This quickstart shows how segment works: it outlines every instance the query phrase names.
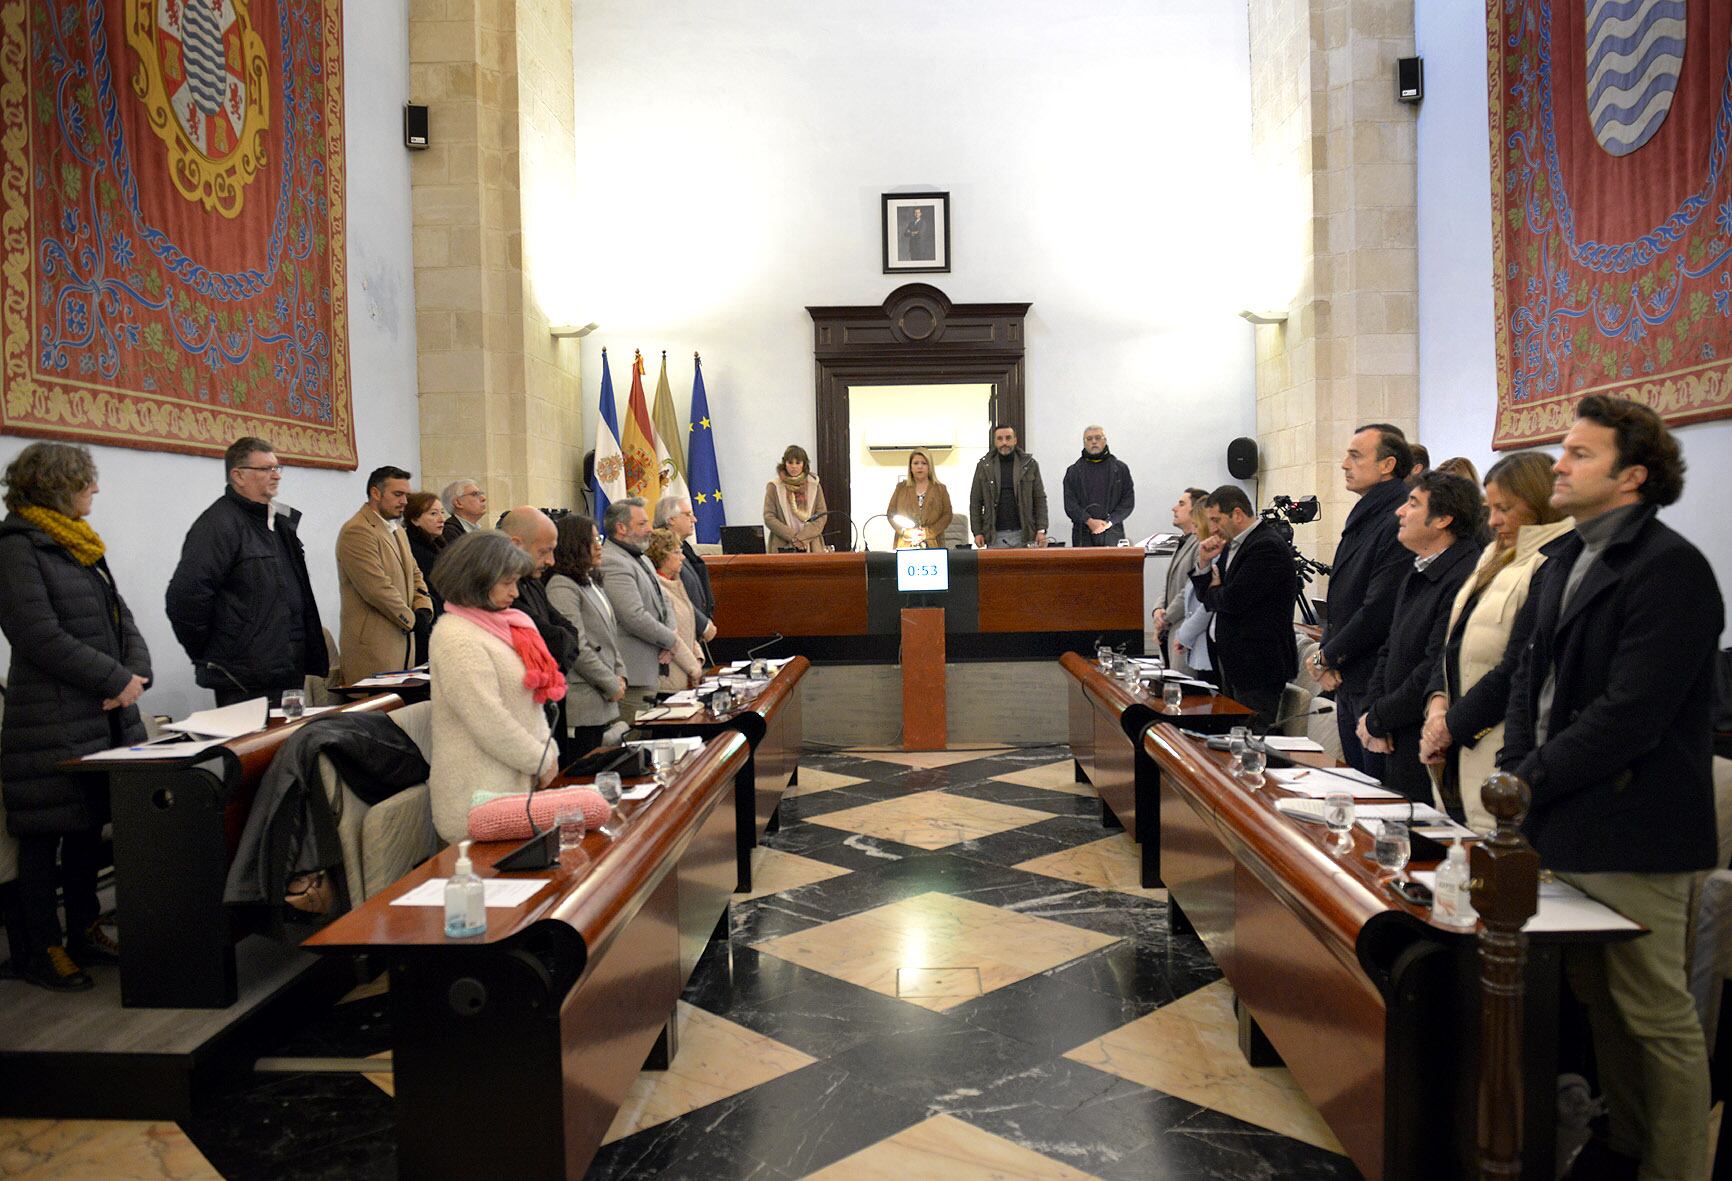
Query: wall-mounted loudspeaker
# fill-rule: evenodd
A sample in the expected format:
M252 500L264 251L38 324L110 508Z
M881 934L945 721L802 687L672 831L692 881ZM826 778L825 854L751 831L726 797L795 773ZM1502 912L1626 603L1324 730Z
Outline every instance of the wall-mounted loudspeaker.
M405 146L413 150L425 150L429 145L429 108L423 105L405 104L403 109L404 139Z
M1231 475L1236 479L1249 479L1257 474L1259 463L1258 445L1254 439L1247 437L1238 437L1229 444L1227 455L1227 464Z
M1423 58L1418 57L1398 59L1398 102L1417 104L1424 98Z

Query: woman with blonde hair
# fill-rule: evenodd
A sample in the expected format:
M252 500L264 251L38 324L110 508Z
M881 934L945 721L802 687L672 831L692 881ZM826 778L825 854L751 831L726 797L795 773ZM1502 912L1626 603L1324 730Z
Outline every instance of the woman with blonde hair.
M1208 630L1214 614L1200 603L1190 579L1185 579L1182 610L1174 616L1179 620L1172 630L1172 672L1192 676L1218 684L1208 649ZM1192 489L1191 516L1198 546L1210 537L1212 531L1205 512L1205 496Z
M702 679L703 661L697 635L695 611L680 576L684 558L680 540L667 527L651 531L644 554L656 572L662 592L672 607L676 642L672 650L672 657L660 679L660 688L664 691L680 691L697 686Z
M764 524L772 535L770 550L777 553L826 552L823 531L827 511L820 481L811 468L809 454L797 444L791 444L785 450L781 461L777 466L777 478L767 483L763 513Z
M906 476L898 482L885 511L894 527L898 516L913 522L912 526L896 526L896 548L933 547L943 545L943 535L954 514L951 500L945 485L936 479L935 466L929 453L923 448L915 448L910 451Z
M1432 767L1439 803L1482 833L1496 826L1481 802L1479 788L1495 769L1512 678L1525 638L1513 634L1534 575L1546 559L1540 548L1571 530L1574 523L1551 506L1552 456L1532 449L1506 456L1491 467L1485 478L1486 502L1496 543L1487 548L1453 602L1443 656L1431 682L1420 752L1422 761Z

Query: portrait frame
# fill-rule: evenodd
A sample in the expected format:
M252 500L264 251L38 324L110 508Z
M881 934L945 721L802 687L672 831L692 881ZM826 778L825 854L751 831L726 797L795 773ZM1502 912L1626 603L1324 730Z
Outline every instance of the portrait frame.
M881 202L883 274L949 273L951 269L951 237L950 196L948 192L882 193ZM916 228L925 222L929 228Z

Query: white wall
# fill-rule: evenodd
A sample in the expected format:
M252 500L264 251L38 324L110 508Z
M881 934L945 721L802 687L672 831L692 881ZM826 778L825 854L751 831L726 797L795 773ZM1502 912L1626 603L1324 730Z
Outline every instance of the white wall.
M1492 240L1485 17L1482 5L1455 3L1415 3L1417 51L1425 58L1427 92L1418 122L1419 194L1420 437L1436 462L1457 453L1471 458L1483 471L1495 457L1490 445L1495 423L1496 385L1491 251ZM1732 596L1732 513L1727 513L1724 471L1732 456L1732 419L1682 428L1678 433L1690 468L1682 501L1663 512L1663 518L1697 544L1712 561L1724 595Z
M869 517L883 512L900 481L906 478L909 451L870 452L872 444L951 443L952 447L933 451L934 477L948 488L954 511L966 515L973 472L981 448L979 442L990 425L991 385L941 385L937 386L857 386L852 389L849 403L853 466L854 515L874 549L888 549L894 544L894 529L886 520L865 525Z
M337 530L364 500L364 473L387 462L419 469L414 305L407 154L401 143L401 107L407 96L407 0L348 0L344 17L350 360L360 471L289 470L282 480L281 498L306 514L301 529L320 610L335 634L338 608L333 549ZM193 685L191 665L166 622L162 601L188 525L224 487L220 459L95 446L101 486L90 521L107 543L110 566L151 650L156 681L140 705L149 712L176 715L210 703L209 694ZM32 439L0 437L0 464L6 463ZM0 661L10 659L9 647L0 638Z
M1033 0L829 0L766 0L748 5L613 2L578 6L575 21L580 186L571 213L584 238L572 322L599 321L602 329L584 341L586 434L592 439L601 347L607 346L622 405L634 347L645 350L652 382L664 347L682 413L690 395L690 353L701 350L730 522L757 522L765 483L787 442L813 447L815 419L810 305L877 304L905 280L931 281L956 301L1031 301L1027 346L1029 409L1025 443L1040 462L1056 516L1063 470L1079 455L1082 427L1098 420L1133 471L1139 494L1132 536L1163 526L1178 488L1224 483L1226 441L1254 431L1253 335L1235 313L1254 299L1244 208L1250 201L1248 22L1243 0L1083 0L1063 7ZM954 268L948 275L882 275L879 194L899 188L952 193Z

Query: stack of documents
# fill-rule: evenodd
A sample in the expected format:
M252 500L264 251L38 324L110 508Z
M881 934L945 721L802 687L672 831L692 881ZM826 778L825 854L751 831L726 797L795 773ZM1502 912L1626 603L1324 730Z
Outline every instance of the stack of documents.
M1573 887L1560 881L1542 879L1539 887L1538 910L1523 927L1524 933L1638 930L1639 925ZM1435 890L1435 871L1413 871L1409 876L1415 881Z
M1319 799L1334 792L1348 791L1357 799L1402 799L1399 793L1381 787L1377 780L1348 767L1334 768L1295 768L1269 769L1266 774L1270 780L1293 793Z

